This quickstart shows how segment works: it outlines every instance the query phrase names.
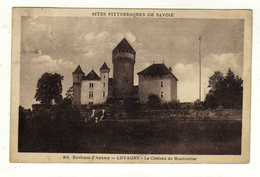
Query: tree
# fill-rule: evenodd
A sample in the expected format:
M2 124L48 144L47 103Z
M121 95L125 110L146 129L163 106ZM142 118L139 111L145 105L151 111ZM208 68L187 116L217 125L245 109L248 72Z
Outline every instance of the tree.
M73 86L71 86L67 91L65 95L66 95L64 99L69 100L72 104L73 98Z
M160 106L161 100L158 96L159 95L154 94L150 94L148 97L148 100L147 105L152 108L155 108Z
M213 75L210 77L209 78L209 83L208 87L210 87L211 88L209 92L206 96L205 101L203 105L207 108L216 108L220 105L222 104L220 102L221 98L221 88L223 84L224 77L222 72L218 71L215 71Z
M211 87L211 91L215 91L216 89L223 80L224 79L223 75L224 74L219 71L215 71L215 72L209 79L209 86L207 87Z
M40 101L40 103L46 105L50 105L54 103L60 103L62 100L62 94L61 96L62 90L62 83L61 83L64 77L64 76L61 75L56 73L52 74L53 73L49 73L45 72L39 79L37 85L36 93L34 98L36 98L36 101Z
M212 108L216 108L220 106L221 106L227 109L239 108L240 110L242 107L243 87L243 81L239 76L235 76L234 72L229 68L229 69L225 77L223 77L223 74L219 72L215 72L214 75L211 76L209 80L209 85L211 88L210 92L207 95L204 104L205 107Z
M237 108L242 108L243 87L243 81L239 76L235 76L234 72L229 68L229 69L222 83L222 87L221 91L224 92L221 94L225 96L224 97L222 100L222 104L224 108L232 108L230 109Z

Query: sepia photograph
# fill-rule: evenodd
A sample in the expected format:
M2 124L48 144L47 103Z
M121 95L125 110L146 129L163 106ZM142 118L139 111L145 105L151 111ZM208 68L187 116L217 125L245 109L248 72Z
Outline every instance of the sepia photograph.
M141 9L63 9L41 8L13 8L12 52L11 135L11 162L129 163L249 163L250 123L250 115L252 11L248 10L181 10Z

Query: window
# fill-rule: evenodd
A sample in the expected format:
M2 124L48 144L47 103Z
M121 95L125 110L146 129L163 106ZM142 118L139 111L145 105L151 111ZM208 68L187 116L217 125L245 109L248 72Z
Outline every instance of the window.
M163 81L161 81L161 89L163 86Z
M103 87L105 87L105 83L103 83Z
M89 92L89 97L93 98L91 97L93 97L93 92Z
M94 83L89 83L89 87L92 88L94 87Z
M103 97L105 97L105 92L103 90Z
M105 74L104 77L105 79Z
M93 103L94 102L89 102L89 105L92 105Z
M161 92L161 98L163 98L163 92Z

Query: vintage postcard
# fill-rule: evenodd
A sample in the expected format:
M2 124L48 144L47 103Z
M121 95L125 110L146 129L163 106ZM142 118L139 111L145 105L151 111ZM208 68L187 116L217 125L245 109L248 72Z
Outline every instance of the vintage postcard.
M252 22L252 10L206 10L142 9L73 9L51 8L13 8L12 42L11 131L10 148L10 162L59 163L146 163L187 164L215 163L219 164L250 163L250 117Z

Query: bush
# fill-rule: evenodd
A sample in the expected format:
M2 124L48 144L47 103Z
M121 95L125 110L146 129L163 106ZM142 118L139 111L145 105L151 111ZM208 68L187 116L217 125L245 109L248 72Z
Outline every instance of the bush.
M161 99L157 96L159 95L151 94L148 96L148 99L147 106L151 108L159 108L161 105Z
M111 97L107 98L107 99L105 103L108 104L112 104L117 102L117 99L114 97Z
M138 98L130 97L125 99L124 100L124 109L127 114L128 118L133 119L138 118L140 114L141 106L140 102Z
M165 104L167 104L167 108L170 109L179 109L180 108L180 104L176 101L172 101L168 103Z

